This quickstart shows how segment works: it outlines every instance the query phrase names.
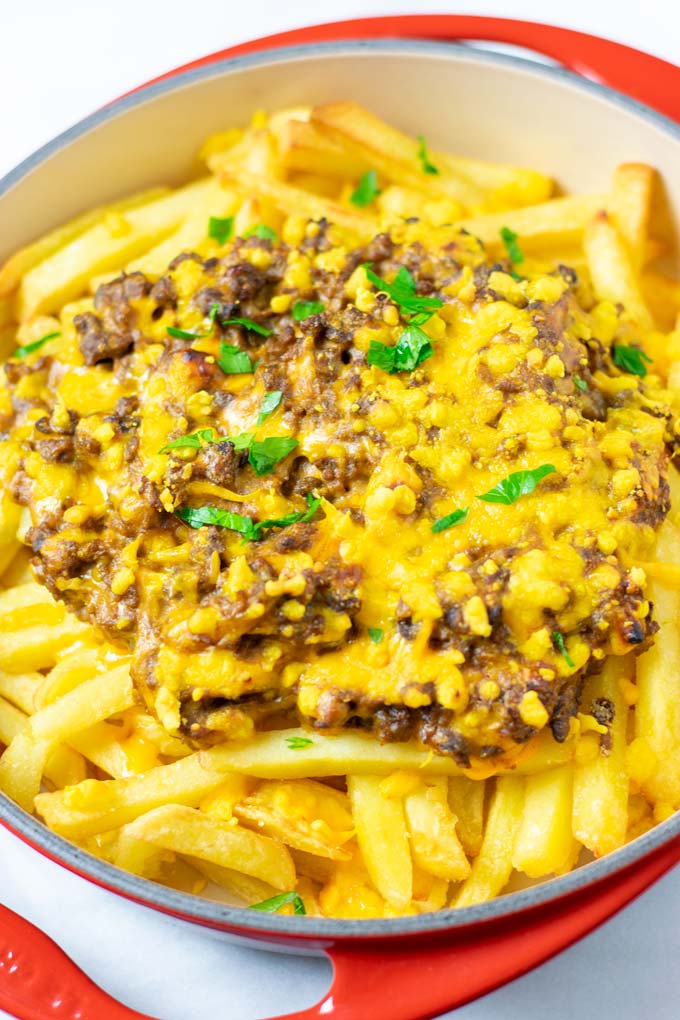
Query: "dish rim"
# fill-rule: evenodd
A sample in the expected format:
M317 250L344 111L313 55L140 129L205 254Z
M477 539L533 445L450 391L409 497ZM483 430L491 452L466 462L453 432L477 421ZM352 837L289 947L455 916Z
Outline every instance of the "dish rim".
M345 938L405 937L454 931L484 922L499 920L563 898L622 870L680 836L680 812L614 852L561 876L471 907L451 908L400 918L353 920L262 914L175 890L123 870L91 854L47 828L45 824L0 793L0 823L29 846L80 876L142 905L177 916L185 921L250 935L297 937L302 940ZM0 198L52 156L93 129L153 99L207 79L219 77L234 71L322 54L351 56L360 53L403 54L410 51L485 65L499 66L556 79L642 117L680 142L680 125L648 106L617 91L558 66L535 62L525 57L473 48L463 43L389 38L299 44L213 60L207 54L204 65L176 72L129 92L72 125L29 155L0 179Z

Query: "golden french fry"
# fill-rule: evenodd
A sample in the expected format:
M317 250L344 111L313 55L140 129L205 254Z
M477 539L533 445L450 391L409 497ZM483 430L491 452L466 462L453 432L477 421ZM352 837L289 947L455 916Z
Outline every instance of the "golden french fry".
M76 751L64 745L60 745L49 754L45 763L44 772L45 776L52 785L59 789L83 781L86 777L86 768L84 760ZM28 721L27 716L18 708L0 696L0 742L8 746L21 730L25 729Z
M615 226L626 245L631 263L636 273L639 272L644 260L651 206L653 187L657 172L649 165L637 163L620 164L614 171L608 208Z
M0 758L0 789L25 810L29 812L33 810L35 799L40 789L41 779L50 750L50 744L46 741L37 741L26 727L18 733Z
M356 180L363 173L370 168L365 160L350 153L340 145L335 143L308 121L288 120L283 123L278 134L279 151L282 164L288 169L327 176L341 180Z
M501 231L505 226L517 234L520 247L527 250L539 249L543 247L569 247L580 242L586 227L596 212L603 207L605 200L602 196L583 196L578 195L554 199L544 203L498 213L483 214L462 220L457 225L477 237L494 251L503 247Z
M586 712L597 699L604 705L610 705L613 715L606 740L602 740L599 752L594 759L576 765L574 773L573 814L573 833L577 840L598 857L616 849L625 842L628 823L629 780L626 771L626 739L628 723L628 706L622 693L622 683L631 680L634 672L634 663L631 656L608 658L601 673L588 680L581 702Z
M481 847L484 828L484 807L486 786L483 781L469 779L467 776L451 777L448 781L448 795L449 805L452 813L457 819L456 832L467 856L476 857Z
M237 870L194 857L188 857L189 862L211 882L227 892L238 901L247 905L264 901L277 894L277 889L268 883ZM300 887L299 879L296 884L298 892Z
M509 776L496 779L496 787L491 799L486 827L480 852L472 863L471 873L458 892L452 905L458 907L468 906L485 901L500 893L509 880L512 870L512 859L516 835L521 821L524 798L524 780L519 777Z
M373 775L349 775L347 781L348 791L357 832L358 843L369 875L374 886L389 904L398 910L405 910L412 898L413 890L413 873L403 799L398 797L386 797L380 789L381 777Z
M43 681L42 674L35 672L24 674L13 674L0 672L0 695L10 701L24 713L30 716L35 711L37 694Z
M32 268L72 242L90 228L101 222L108 213L123 213L137 207L149 204L169 194L169 188L156 187L127 197L109 205L95 208L70 221L20 250L10 257L0 269L0 297L10 294L19 284L23 276Z
M236 870L267 883L277 890L289 891L295 888L295 869L289 851L279 841L209 817L194 809L182 805L168 804L144 814L125 827L123 834L181 854L189 855L219 866Z
M628 317L638 324L641 329L648 331L653 328L653 321L642 294L625 244L606 212L600 210L587 226L584 235L584 245L591 277L596 296L601 300L622 304Z
M660 328L671 332L675 327L676 319L680 311L680 282L656 271L648 270L643 272L640 281L640 285L644 299Z
M560 873L569 862L573 848L573 841L571 820L572 808L573 766L569 765L527 778L523 809L512 856L513 867L533 878Z
M470 866L456 831L456 820L448 807L446 779L431 785L421 785L417 790L405 797L404 805L411 839L411 847L414 863L424 871L447 881L462 881L470 874Z

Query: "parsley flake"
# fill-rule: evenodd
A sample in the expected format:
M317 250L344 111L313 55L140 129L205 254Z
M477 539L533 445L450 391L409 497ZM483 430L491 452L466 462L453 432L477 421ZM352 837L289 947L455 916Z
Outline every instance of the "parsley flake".
M465 522L469 514L469 507L455 509L457 510L436 520L432 525L431 529L433 533L439 533L451 528L459 525Z
M512 473L486 493L475 497L485 502L509 505L513 504L523 496L532 493L540 481L545 477L556 472L556 468L550 464L545 464L533 470L524 470Z
M513 265L521 264L525 258L524 254L518 244L518 235L505 225L500 231L500 235L505 247L509 258Z
M217 241L219 245L223 245L232 236L234 220L234 216L223 218L212 216L209 219L208 235Z
M439 174L439 169L430 162L427 151L426 141L424 135L418 135L418 157L420 161L423 172L427 174L434 175Z
M373 644L379 644L382 640L384 635L384 631L380 628L374 628L368 627L368 633L370 640Z
M37 340L25 345L16 348L11 357L18 358L23 358L33 353L39 349L50 340L61 336L61 332L55 331L47 334Z
M350 201L359 208L363 208L373 203L380 193L377 182L377 172L374 170L369 170L362 175L358 183L356 188L350 197Z
M410 272L405 266L401 266L393 281L389 283L379 277L374 273L369 264L364 264L363 268L369 281L381 292L386 293L394 303L398 305L402 314L417 316L411 321L417 325L421 325L429 319L437 309L443 306L443 301L437 298L417 295L415 281Z
M292 309L292 316L295 321L303 321L315 315L321 314L324 310L325 305L321 302L313 301L308 302L300 301L296 301Z
M307 506L307 511L292 512L280 518L272 519L266 519L253 525L249 532L244 539L244 541L255 541L260 539L264 530L287 527L297 523L305 523L311 519L319 507L321 502L321 497L312 497L309 493L306 498Z
M564 659L567 664L571 669L575 668L575 664L567 651L563 636L560 632L556 630L551 635L553 643Z
M405 328L395 346L389 346L377 341L371 341L367 355L367 365L378 367L391 374L406 371L413 371L426 360L432 356L434 351L428 336L419 326L412 323Z
M287 747L291 750L298 750L313 746L313 740L306 737L293 736L286 738Z
M270 913L274 913L278 912L280 908L289 904L293 905L294 914L299 915L306 915L305 906L299 893L295 891L280 894L255 904L251 904L249 909Z
M200 449L203 442L209 444L215 442L213 429L209 429L199 430L193 433L178 437L167 444L158 451L160 453L165 453L171 450L185 448Z
M257 420L257 426L262 425L280 405L283 395L282 391L271 391L266 393L261 404Z
M586 382L578 377L574 377L573 380L575 386L582 391L586 392L589 388Z
M273 330L258 323L248 318L238 317L235 317L224 320L220 320L222 326L237 325L242 327L249 331L254 332L264 337L268 337L273 334Z
M194 529L209 525L214 525L232 530L247 536L252 530L253 526L251 518L240 514L227 511L211 506L203 506L198 508L184 507L175 510L175 515Z
M217 359L217 364L225 374L244 374L253 372L254 368L249 354L232 345L228 344L223 341L220 347L220 353Z
M652 363L652 359L637 347L621 345L612 345L612 355L614 364L624 372L636 375L643 378L647 375L647 368L643 362Z
M271 228L264 224L257 224L244 232L243 237L245 239L254 236L260 239L267 240L275 242L277 238L276 232Z
M269 437L260 441L253 440L249 445L249 462L258 477L273 471L277 464L288 456L298 445L298 440L292 437Z

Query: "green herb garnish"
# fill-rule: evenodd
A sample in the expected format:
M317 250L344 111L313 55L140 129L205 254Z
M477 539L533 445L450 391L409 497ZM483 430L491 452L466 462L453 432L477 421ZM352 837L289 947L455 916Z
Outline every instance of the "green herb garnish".
M573 380L575 386L582 391L588 391L589 387L585 381L577 377L574 377Z
M224 320L220 320L222 326L235 325L241 326L247 330L258 334L265 337L272 335L273 330L259 324L248 318L238 317L234 317Z
M431 163L428 156L425 137L422 135L418 135L418 157L420 161L423 172L432 175L439 174L439 169Z
M301 897L298 892L293 891L280 894L255 904L250 904L250 909L256 910L269 913L276 913L282 907L292 903L295 915L305 915L306 911Z
M179 437L171 441L157 452L164 453L171 450L184 448L201 449L202 442L209 444L215 442L213 429L209 428Z
M249 462L258 477L273 471L276 465L291 453L298 445L298 440L292 437L269 437L261 441L251 441L249 449Z
M524 470L512 473L486 493L475 498L488 502L508 505L512 504L524 495L532 493L540 481L545 477L556 472L556 468L550 464L544 464L536 469L530 470Z
M378 290L387 294L393 302L399 306L402 314L417 316L410 321L417 325L421 325L429 319L437 309L443 306L443 301L437 298L421 296L416 294L416 285L413 277L406 267L401 266L391 284L376 275L368 264L364 264L364 269L368 279Z
M385 345L378 341L371 341L367 355L367 365L378 367L391 374L404 371L412 371L434 354L429 337L420 327L410 323L400 336L396 345L392 346Z
M291 750L297 750L304 749L310 746L313 746L313 740L309 738L296 736L286 738L287 747Z
M259 540L263 531L273 528L283 528L298 523L304 523L310 520L320 505L321 501L320 497L313 497L309 493L306 497L307 507L307 511L292 512L280 518L274 519L266 519L253 525L250 531L244 539L244 541L252 541Z
M244 239L253 236L257 237L261 239L268 240L275 242L277 238L276 232L271 228L264 224L257 224L244 232L243 237Z
M50 332L39 339L28 344L16 348L11 357L18 358L23 358L33 353L39 349L50 340L61 336L61 332L57 331L53 332Z
M208 330L204 332L187 331L174 327L166 327L166 331L169 336L180 339L192 341L206 338L211 334L214 327L215 320L219 313L219 305L215 303L211 306L208 318L210 324Z
M257 426L262 425L279 406L283 396L282 391L270 391L264 396L257 419Z
M643 362L652 363L652 359L640 349L636 347L621 345L612 345L612 353L614 364L623 371L644 378L647 374L647 368Z
M315 315L321 314L324 310L324 303L312 301L310 302L296 301L292 309L292 316L295 321L303 321Z
M362 175L358 183L356 188L350 197L350 201L359 208L363 208L375 201L380 193L377 181L377 172L374 170L369 170Z
M575 664L568 653L565 644L563 636L559 631L553 631L551 636L553 643L562 655L565 661L570 668L575 668Z
M228 344L223 341L220 347L220 353L217 359L217 364L225 374L244 374L253 372L254 368L249 354L232 345Z
M244 535L250 534L253 527L252 521L249 517L210 506L196 507L183 507L175 510L175 515L194 529L209 525L214 525L232 530Z
M507 226L503 226L500 231L500 235L506 249L510 261L515 265L524 262L525 257L517 242L519 236Z
M457 509L451 513L436 520L432 525L431 529L433 533L439 533L461 524L465 522L469 513L469 507L465 507Z
M368 634L371 642L375 644L379 644L382 640L384 635L384 631L380 628L374 628L368 627Z
M222 246L232 235L234 221L234 217L227 217L223 218L212 216L209 219L208 235L215 240Z

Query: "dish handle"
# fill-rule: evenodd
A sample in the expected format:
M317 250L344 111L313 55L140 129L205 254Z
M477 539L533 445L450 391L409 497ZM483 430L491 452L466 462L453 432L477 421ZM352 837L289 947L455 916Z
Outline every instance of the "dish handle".
M470 15L420 15L416 14L355 19L306 27L264 37L222 50L163 75L166 79L181 71L197 67L232 56L302 43L383 38L435 39L450 41L484 41L518 46L547 56L580 75L621 92L674 120L680 121L680 67L626 45L578 31L527 21Z
M489 992L547 960L607 920L674 865L680 857L680 840L675 840L640 861L558 901L481 925L468 926L395 948L346 945L328 951L334 967L333 983L323 1000L313 1007L272 1020L354 1020L358 1018L385 1016L388 1008L390 1020L429 1020Z

